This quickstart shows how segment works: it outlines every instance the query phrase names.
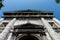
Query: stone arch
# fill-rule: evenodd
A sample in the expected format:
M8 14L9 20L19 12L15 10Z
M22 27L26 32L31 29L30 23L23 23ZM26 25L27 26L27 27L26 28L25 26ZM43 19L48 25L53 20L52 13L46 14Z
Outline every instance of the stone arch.
M18 36L16 40L40 40L38 38L32 35L20 35L22 36Z

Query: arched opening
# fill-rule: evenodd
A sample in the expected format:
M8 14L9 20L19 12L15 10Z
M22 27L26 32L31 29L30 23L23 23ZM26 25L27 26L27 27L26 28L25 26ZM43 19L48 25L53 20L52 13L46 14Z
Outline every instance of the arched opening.
M24 36L19 39L20 40L40 40L34 36L30 35L26 35L28 36Z

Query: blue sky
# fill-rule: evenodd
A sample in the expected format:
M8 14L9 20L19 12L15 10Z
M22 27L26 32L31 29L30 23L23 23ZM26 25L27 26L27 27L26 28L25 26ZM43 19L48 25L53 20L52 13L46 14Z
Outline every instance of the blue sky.
M30 9L37 10L42 10L53 11L55 17L60 20L60 3L58 4L54 1L56 0L4 0L3 3L4 7L2 7L2 9L0 11L0 17L3 16L3 12L5 11L18 10Z

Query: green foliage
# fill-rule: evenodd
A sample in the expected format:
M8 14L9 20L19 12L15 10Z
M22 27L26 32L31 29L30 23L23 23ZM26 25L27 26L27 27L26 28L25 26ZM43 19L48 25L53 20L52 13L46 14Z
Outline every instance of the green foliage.
M3 0L0 0L1 1Z
M2 0L0 0L0 9L3 7Z
M0 9L4 6L2 5L4 4L0 3Z
M60 0L56 0L57 3L60 3Z

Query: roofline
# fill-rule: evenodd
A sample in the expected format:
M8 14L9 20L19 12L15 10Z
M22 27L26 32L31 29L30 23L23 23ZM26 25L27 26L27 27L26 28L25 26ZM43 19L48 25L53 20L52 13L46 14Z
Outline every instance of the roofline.
M25 10L18 10L6 11L2 12L5 13L14 13L20 11L25 11L29 10L39 12L44 12L42 11L49 13L53 13L53 11L49 11L43 10L34 10L29 9Z

